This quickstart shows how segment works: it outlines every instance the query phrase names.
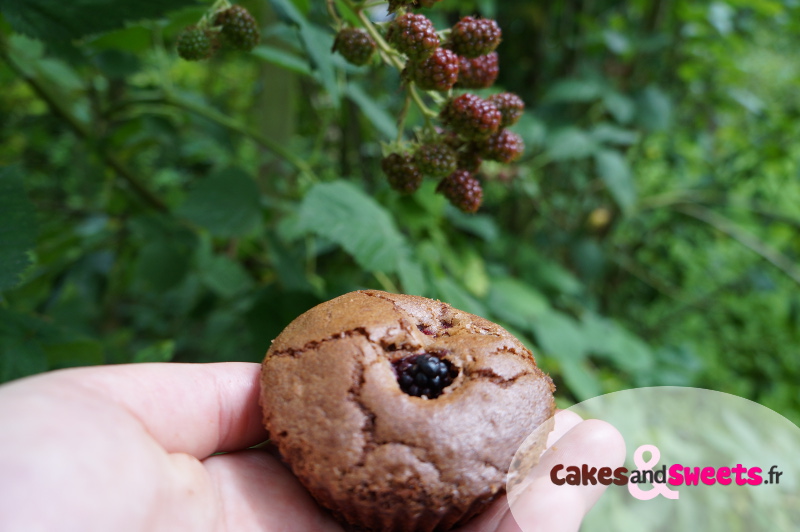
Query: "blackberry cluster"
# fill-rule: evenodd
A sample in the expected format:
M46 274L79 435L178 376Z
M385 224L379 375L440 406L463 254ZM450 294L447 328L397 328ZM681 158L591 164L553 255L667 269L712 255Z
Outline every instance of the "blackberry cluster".
M377 46L374 41L365 30L354 28L344 28L337 33L332 50L340 54L350 63L359 66L366 64L373 56Z
M188 61L197 61L210 58L219 46L219 42L216 35L207 29L194 26L189 26L182 31L178 38L176 46L177 52L180 57Z
M461 18L450 30L443 42L430 18L410 10L421 7L431 7L440 0L389 0L389 12L399 12L386 26L385 38L392 50L383 49L385 61L396 51L407 59L402 74L403 81L417 89L448 93L438 112L439 129L429 123L410 148L402 141L380 163L393 189L406 193L417 191L424 177L438 179L437 192L442 194L455 206L465 212L474 212L480 207L483 197L482 185L477 176L484 161L510 163L521 158L524 146L520 136L506 129L518 121L524 110L524 104L518 96L505 92L483 97L467 91L492 88L499 75L499 57L496 50L502 39L502 31L494 20L469 16ZM375 44L368 34L358 35L358 46L354 28L339 31L333 49L345 56L358 56L358 61L369 61ZM453 89L462 89L453 95ZM417 97L415 101L424 107Z
M425 353L404 358L394 363L394 368L401 390L407 394L413 396L434 399L441 395L444 389L451 384L458 373L448 361L431 354Z
M253 49L260 42L260 32L258 24L248 10L241 6L234 5L206 16L196 25L186 27L178 37L176 47L178 56L187 61L196 61L210 58L224 44L234 49L248 51Z

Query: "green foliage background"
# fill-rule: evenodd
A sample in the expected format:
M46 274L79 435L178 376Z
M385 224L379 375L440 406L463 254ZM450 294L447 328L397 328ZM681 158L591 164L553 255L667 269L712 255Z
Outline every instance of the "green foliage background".
M201 16L211 3L185 0L0 0L0 382L47 370L79 365L156 361L259 361L273 339L292 318L319 302L351 290L370 287L434 297L502 323L539 353L540 365L555 378L563 404L634 386L671 385L707 387L748 397L800 422L800 400L795 385L800 379L800 197L798 128L800 67L794 57L800 30L797 2L791 0L504 1L444 1L428 14L441 29L468 13L496 17L503 29L499 87L522 95L529 108L516 130L526 140L527 154L515 168L489 167L484 208L472 217L456 211L428 184L412 198L391 192L380 171L381 143L394 138L403 98L398 73L390 68L354 68L330 52L334 34L325 2L281 0L243 2L263 25L264 43L250 54L224 53L206 63L184 63L173 53L176 34ZM345 0L335 0L345 17L357 23Z

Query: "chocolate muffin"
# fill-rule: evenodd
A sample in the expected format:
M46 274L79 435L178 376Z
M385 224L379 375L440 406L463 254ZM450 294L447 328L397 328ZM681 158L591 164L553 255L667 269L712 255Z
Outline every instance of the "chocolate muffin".
M426 298L366 290L346 294L312 308L292 322L273 342L262 365L261 392L265 426L283 458L314 498L342 521L370 530L399 532L445 530L465 523L504 491L509 464L525 438L543 423L551 423L555 408L552 380L537 367L532 353L503 328L487 320Z

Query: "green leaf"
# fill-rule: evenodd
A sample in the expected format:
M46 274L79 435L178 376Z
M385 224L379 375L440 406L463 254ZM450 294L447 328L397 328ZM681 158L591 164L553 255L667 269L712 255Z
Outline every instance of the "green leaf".
M187 249L173 239L163 238L158 238L146 243L140 251L136 267L137 277L143 281L155 291L162 292L170 289L182 281L189 269L191 256Z
M409 257L403 257L400 262L397 272L401 285L404 294L424 296L428 291L428 283L423 269L420 264Z
M447 217L455 227L479 237L488 242L494 242L499 236L500 232L493 217L485 214L467 214L448 203L445 210Z
M307 61L306 60L284 50L266 45L260 45L251 52L253 56L284 69L303 75L310 76L312 73Z
M300 205L300 227L305 231L319 235L343 247L365 270L389 273L397 270L407 251L405 237L396 229L393 219L383 207L357 187L345 181L316 184L307 194Z
M603 97L603 104L616 121L623 124L627 124L634 118L636 111L636 105L632 99L619 92L613 91L607 91Z
M535 318L549 311L549 305L546 298L539 292L527 284L517 279L505 276L493 279L487 299L488 306L493 315L521 329L529 330Z
M56 369L81 366L99 365L104 363L103 347L101 343L94 340L84 338L44 344L43 348L46 354L48 369Z
M605 183L617 203L624 212L628 212L635 203L637 196L633 179L628 162L620 153L612 150L602 150L596 154L595 158L598 174Z
M623 328L611 319L604 318L593 313L586 313L583 317L583 326L585 337L591 353L604 356L617 364L621 369L636 374L646 373L651 369L654 359L654 354L644 342Z
M672 104L668 95L658 87L654 86L648 86L640 95L637 101L637 122L644 128L651 131L659 131L667 129L671 123L672 115Z
M224 298L231 298L253 288L253 281L245 269L238 263L225 256L217 255L206 255L202 251L198 266L200 278L207 287Z
M589 79L584 80L576 79L557 81L548 91L543 99L543 103L572 102L588 102L599 98L603 91L603 87L601 83L595 80Z
M596 141L586 132L574 127L566 127L551 133L546 140L547 148L548 153L551 159L557 161L564 160L585 158L595 153L598 148Z
M168 362L174 357L175 344L174 340L165 340L163 341L157 342L139 350L134 354L133 362L137 363L158 362Z
M397 135L397 128L395 120L385 109L385 106L380 105L371 97L358 85L352 82L347 85L346 94L375 127L384 136L394 139Z
M596 125L591 132L592 136L597 142L625 146L629 146L635 143L639 140L639 134L637 131L621 128L607 122L601 122Z
M539 315L531 324L531 328L536 337L538 345L548 354L559 360L569 360L575 362L580 362L585 358L587 347L585 342L581 324L569 316L554 310Z
M573 394L577 397L580 402L602 394L602 389L596 375L587 366L585 362L579 362L572 360L565 360L561 362L561 373L567 386Z
M48 370L47 357L41 345L42 340L51 340L58 334L53 326L39 319L0 308L0 383Z
M259 226L261 219L261 211L259 202L260 192L255 182L242 170L235 168L228 168L217 172L207 179L200 181L189 193L184 203L178 207L177 214L209 230L212 234L222 237L235 237L248 234Z
M486 318L489 316L488 309L459 284L449 276L447 277L437 278L434 282L438 298L454 307L469 313L477 315Z
M0 168L0 291L7 290L17 285L20 280L20 275L31 263L27 252L35 246L37 233L35 211L26 194L19 168L15 167Z
M125 22L157 18L172 10L198 4L195 0L71 0L5 0L0 9L8 21L16 31L49 42L66 41L122 27Z

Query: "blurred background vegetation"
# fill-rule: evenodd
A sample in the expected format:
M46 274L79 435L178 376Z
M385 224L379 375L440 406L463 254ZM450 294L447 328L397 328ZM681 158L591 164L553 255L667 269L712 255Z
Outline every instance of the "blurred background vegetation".
M381 143L394 138L403 98L398 72L388 67L352 67L330 52L334 34L325 2L306 0L242 1L263 26L263 43L251 53L224 52L205 63L179 61L173 47L180 29L197 21L211 4L189 0L0 0L0 381L67 366L153 361L259 361L276 335L294 317L319 302L354 289L375 288L434 297L503 324L539 353L539 364L555 378L563 404L630 387L660 385L705 387L751 398L800 423L800 211L800 121L800 64L795 57L800 38L800 3L795 0L682 0L444 1L425 13L443 30L468 13L496 18L503 30L498 87L521 95L529 109L515 129L526 140L526 156L513 167L489 167L484 176L486 199L478 215L463 215L434 192L434 182L408 198L390 190L380 170ZM379 21L386 10L379 5L372 12Z

